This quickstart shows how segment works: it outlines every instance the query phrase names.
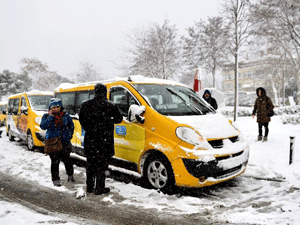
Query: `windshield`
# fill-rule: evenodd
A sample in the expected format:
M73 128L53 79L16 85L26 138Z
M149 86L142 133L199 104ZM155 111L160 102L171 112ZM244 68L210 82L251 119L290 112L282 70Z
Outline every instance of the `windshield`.
M160 113L164 115L172 116L191 115L203 115L214 112L214 111L205 101L189 88L182 86L177 86L161 84L134 84L135 88L144 96L155 110Z
M48 111L50 100L52 96L50 95L32 95L28 96L29 101L31 106L33 110L42 111Z

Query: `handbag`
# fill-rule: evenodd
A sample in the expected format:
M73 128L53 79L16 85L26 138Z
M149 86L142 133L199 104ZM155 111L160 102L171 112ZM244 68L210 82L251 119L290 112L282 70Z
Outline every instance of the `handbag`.
M266 115L269 117L275 116L274 115L274 111L272 110Z
M54 137L56 138L52 138L48 140L45 140L44 152L47 154L54 152L59 152L62 148L62 143L60 138L58 137Z
M270 117L274 116L274 113L273 108L271 111L267 113L267 116ZM267 111L270 107L269 104L267 104Z

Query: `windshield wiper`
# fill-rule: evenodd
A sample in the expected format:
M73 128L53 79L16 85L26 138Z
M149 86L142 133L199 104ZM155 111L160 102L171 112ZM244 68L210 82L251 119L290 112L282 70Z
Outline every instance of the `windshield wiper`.
M192 110L191 108L187 103L183 97L181 96L176 92L169 88L166 88L169 92L175 95L181 99L186 106ZM200 111L202 110L200 110L196 107L192 105L191 105L195 110L196 108L196 112L197 111L202 115L204 114Z

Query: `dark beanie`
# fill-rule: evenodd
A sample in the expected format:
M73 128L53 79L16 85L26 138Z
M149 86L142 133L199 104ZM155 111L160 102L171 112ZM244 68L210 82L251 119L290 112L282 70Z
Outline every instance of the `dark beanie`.
M105 97L107 94L107 89L105 85L101 83L97 83L95 86L95 95L100 96L101 96Z

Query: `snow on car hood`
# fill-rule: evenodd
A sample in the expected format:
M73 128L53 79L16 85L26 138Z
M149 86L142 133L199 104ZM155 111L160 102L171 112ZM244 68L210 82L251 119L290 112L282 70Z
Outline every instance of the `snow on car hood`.
M220 114L206 114L208 115L190 116L168 116L168 117L177 122L182 124L186 124L190 126L195 128L204 138L209 139L222 139L230 137L239 135L239 133L230 123L228 119L224 116Z

